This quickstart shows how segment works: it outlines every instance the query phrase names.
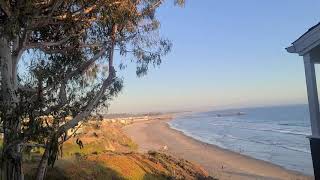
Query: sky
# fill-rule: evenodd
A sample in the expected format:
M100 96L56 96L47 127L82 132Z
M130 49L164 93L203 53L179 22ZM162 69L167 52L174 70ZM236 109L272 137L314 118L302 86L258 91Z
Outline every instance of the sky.
M160 67L150 68L148 75L141 78L136 77L134 64L128 63L128 68L120 72L124 82L124 88L121 94L112 102L108 112L117 113L160 112L190 110L199 111L225 108L295 104L307 104L304 70L302 57L295 54L290 54L284 49L311 27L320 21L320 0L270 0L266 1L250 0L186 0L185 7L181 8L174 6L172 0L167 0L156 14L161 21L160 36L170 39L173 44L172 50L169 55L165 56ZM317 73L320 69L316 67Z

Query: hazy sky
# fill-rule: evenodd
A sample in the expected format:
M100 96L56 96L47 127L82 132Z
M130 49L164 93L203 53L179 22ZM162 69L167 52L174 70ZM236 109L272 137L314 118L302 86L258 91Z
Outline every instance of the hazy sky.
M137 112L183 110L201 110L225 107L307 103L303 63L302 58L294 54L287 53L284 49L309 28L320 21L320 0L270 0L266 1L250 0L187 0L184 8L174 7L172 1L168 0L160 9L157 14L161 21L161 35L171 40L173 44L173 48L170 54L163 59L163 63L159 68L151 69L147 76L138 79L135 75L133 63L121 73L124 79L124 89L120 96L111 103L110 112Z

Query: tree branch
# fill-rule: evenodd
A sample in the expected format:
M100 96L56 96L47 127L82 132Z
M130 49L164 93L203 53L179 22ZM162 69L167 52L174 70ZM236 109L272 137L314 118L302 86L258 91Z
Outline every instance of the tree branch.
M43 93L43 96L47 94L51 88L52 88L61 83L65 83L70 79L74 77L79 74L83 73L86 70L97 60L104 55L107 50L106 46L105 48L104 46L100 51L89 60L81 64L80 67L66 75L58 84L53 84L44 88L43 87L43 91L47 91ZM36 93L35 95L31 96L29 100L33 102L37 96L36 97Z
M18 85L18 89L22 91L35 93L38 91L36 89L29 87L21 85Z
M88 102L88 104L84 110L76 115L73 119L60 127L58 131L58 135L59 135L68 130L77 126L79 122L80 122L89 116L93 109L96 107L103 96L107 88L112 85L113 81L116 76L116 72L113 66L114 51L116 43L116 38L117 26L116 24L112 26L111 42L111 46L109 50L109 56L108 60L109 74L107 79L103 81L102 85L100 89L93 99Z
M2 0L0 0L0 6L4 13L9 17L11 16L11 12L9 6L8 1Z
M139 14L142 16L146 15L147 14L148 14L153 11L160 6L163 1L164 0L159 0L153 4L146 9L145 9Z
M43 144L39 144L27 143L24 143L20 144L21 146L34 147L47 147Z
M55 12L58 7L62 5L63 1L64 0L57 0L53 5L52 9L49 15L51 17L54 12Z
M44 48L53 46L57 46L61 45L65 43L74 36L73 34L73 36L69 36L61 40L54 42L47 42L31 43L26 45L24 49L40 48Z
M59 95L59 103L62 107L67 101L66 88L66 83L65 81L61 83L61 85Z
M76 127L80 121L81 121L88 117L92 111L98 104L100 100L103 96L107 88L112 84L115 77L115 71L113 67L111 67L108 78L105 80L104 81L99 91L94 97L92 100L90 100L88 104L84 110L78 114L71 120L66 123L59 128L58 133L59 135L68 130L69 129Z

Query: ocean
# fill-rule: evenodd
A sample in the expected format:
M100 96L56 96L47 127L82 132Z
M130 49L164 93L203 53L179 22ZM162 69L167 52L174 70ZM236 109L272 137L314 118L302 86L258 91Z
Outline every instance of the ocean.
M178 116L173 120L169 122L170 127L182 132L186 135L203 142L219 146L219 147L266 161L279 165L287 169L298 171L308 175L313 175L313 169L310 151L309 140L305 137L311 134L308 105L291 105L289 106L281 106L265 107L247 108L213 111L192 113L188 113Z

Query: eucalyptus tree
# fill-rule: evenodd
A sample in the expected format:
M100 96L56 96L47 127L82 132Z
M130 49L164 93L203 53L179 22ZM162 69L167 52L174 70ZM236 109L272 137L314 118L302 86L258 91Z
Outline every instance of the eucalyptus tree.
M23 179L22 152L27 147L39 146L44 147L45 151L39 164L37 175L37 179L43 179L45 174L47 165L53 165L57 157L58 148L68 137L67 131L76 128L79 123L85 120L96 111L103 107L108 106L108 102L118 94L122 87L122 80L117 77L113 53L118 52L121 56L129 58L137 64L137 76L144 75L147 71L150 64L160 65L162 56L170 51L171 43L159 37L157 31L160 24L155 15L155 11L161 4L162 0L18 0L0 0L0 84L0 116L4 136L1 169L1 179ZM17 67L23 60L28 66ZM183 4L183 0L176 0L176 4ZM124 66L120 63L120 69ZM65 120L71 116L71 120Z

